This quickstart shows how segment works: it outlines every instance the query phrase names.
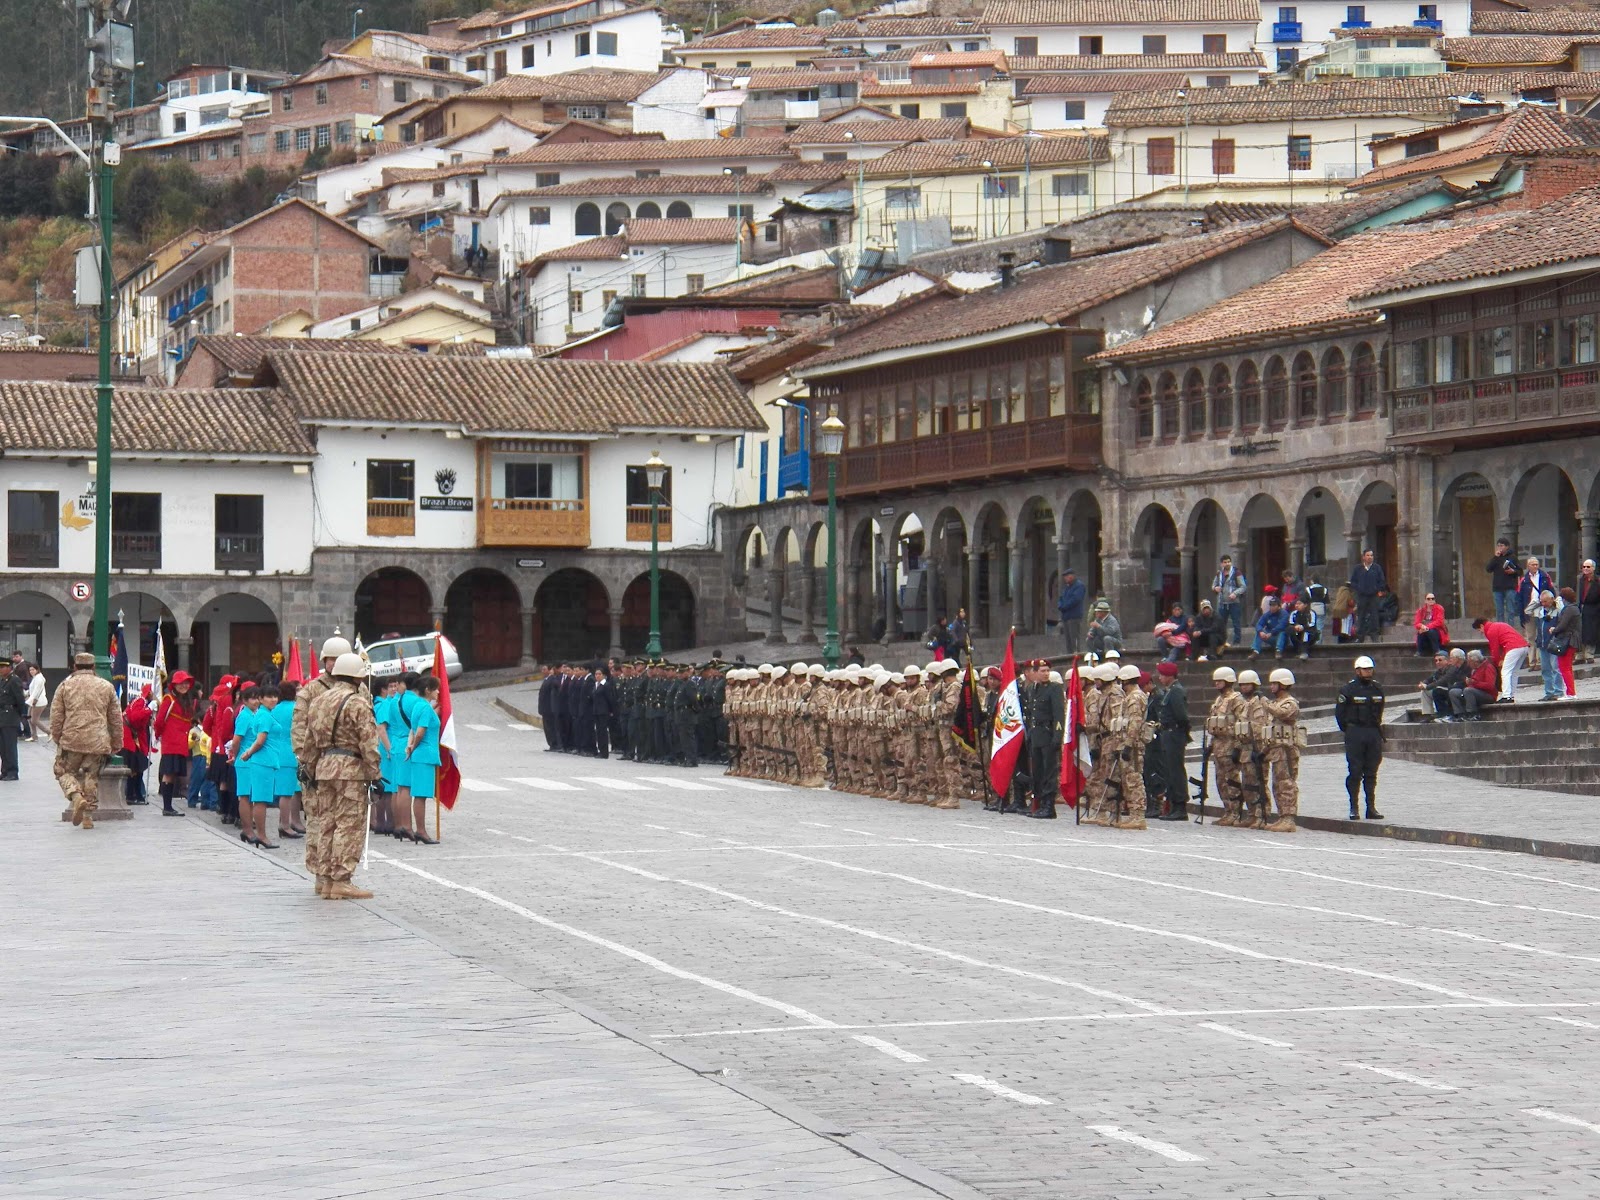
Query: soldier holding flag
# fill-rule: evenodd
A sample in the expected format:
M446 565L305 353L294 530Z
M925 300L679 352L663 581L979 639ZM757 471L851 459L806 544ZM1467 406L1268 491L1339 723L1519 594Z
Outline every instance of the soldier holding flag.
M1009 635L1000 673L999 686L993 721L993 732L987 774L1001 811L1027 811L1007 804L1020 755L1024 747L1024 716L1021 703L1014 653L1015 630Z

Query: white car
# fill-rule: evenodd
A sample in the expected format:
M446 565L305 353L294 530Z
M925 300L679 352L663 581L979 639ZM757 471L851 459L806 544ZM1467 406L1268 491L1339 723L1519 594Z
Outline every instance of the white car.
M428 634L423 636L379 641L364 648L371 665L371 676L378 678L398 676L406 671L425 672L433 667L438 635ZM446 667L449 679L454 680L460 676L463 669L454 647L449 645L446 654Z

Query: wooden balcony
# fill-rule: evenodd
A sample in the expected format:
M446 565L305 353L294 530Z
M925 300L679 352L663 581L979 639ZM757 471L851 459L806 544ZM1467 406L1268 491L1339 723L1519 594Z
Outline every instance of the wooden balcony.
M525 547L586 548L589 544L589 516L586 501L573 499L526 499L480 498L478 502L478 541L480 547Z
M838 462L838 492L840 496L867 495L954 482L1017 475L1044 469L1093 470L1102 463L1101 424L1099 416L1064 416L845 450ZM813 498L826 497L826 469L813 470Z
M157 532L126 532L114 530L111 535L111 564L112 569L159 570L161 566L161 534Z
M407 500L368 500L367 532L370 537L392 537L415 536L415 506L413 501Z
M651 505L628 506L626 510L626 526L625 539L630 542L641 542L648 543L651 539ZM658 510L657 540L661 543L671 542L672 537L672 509L666 505L659 505Z
M1390 442L1402 444L1464 444L1523 432L1573 434L1586 427L1600 425L1600 365L1589 365L1399 391L1395 392Z

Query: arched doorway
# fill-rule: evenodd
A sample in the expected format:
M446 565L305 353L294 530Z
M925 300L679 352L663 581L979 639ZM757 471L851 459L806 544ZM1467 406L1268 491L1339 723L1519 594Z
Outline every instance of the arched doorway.
M173 610L161 598L143 591L116 591L110 596L107 611L113 629L121 612L128 643L129 658L145 665L155 665L155 651L159 629L167 672L175 671L180 665L178 638L179 633ZM109 629L94 638L93 648L97 653L109 644ZM85 625L90 622L86 614Z
M1542 569L1564 585L1569 583L1578 575L1580 532L1577 517L1576 491L1570 477L1559 467L1547 464L1532 468L1522 476L1512 493L1509 518L1517 530L1518 552L1521 558L1532 556L1540 558Z
M601 232L601 215L598 206L591 202L584 202L577 207L574 216L574 235L580 237L599 236Z
M894 598L894 620L890 622L889 639L917 638L929 624L926 562L925 561L926 537L919 515L907 512L896 519L894 533L888 547L887 573L883 584Z
M355 596L355 632L367 643L398 636L412 636L433 632L431 591L419 575L402 567L384 567L367 576L358 587Z
M1022 565L1023 574L1017 585L1023 596L1022 626L1031 634L1046 633L1046 621L1055 617L1052 601L1059 583L1056 568L1057 527L1055 514L1050 504L1041 497L1033 497L1024 503L1017 522L1023 546Z
M1003 508L991 501L981 509L974 523L975 534L972 549L978 556L977 593L971 606L971 615L977 628L990 637L1003 637L1010 625L1011 587L1008 552L1010 537L1009 523Z
M1230 528L1226 517L1218 503L1208 498L1196 505L1188 520L1188 543L1194 550L1188 576L1183 582L1185 611L1195 613L1201 600L1209 600L1216 606L1217 598L1211 591L1212 582L1218 571L1221 555L1228 553Z
M881 528L875 519L868 518L859 522L849 544L850 550L845 569L848 606L847 634L854 640L876 640L883 634L878 616L878 588Z
M934 519L925 544L926 561L932 582L930 588L934 618L945 616L953 622L961 609L968 607L965 554L967 538L964 520L955 508L946 508Z
M211 687L224 674L255 676L272 667L272 655L282 649L282 636L277 617L272 608L259 598L241 593L224 593L205 602L195 616L191 629L190 672Z
M457 577L449 586L445 598L444 632L456 648L464 669L475 670L516 666L521 659L523 638L520 595L514 584L498 570L477 567Z
M617 235L630 219L630 211L627 204L619 201L610 204L607 208L605 216L605 233L608 237Z
M1445 606L1449 615L1468 617L1495 615L1491 576L1481 568L1492 557L1499 524L1495 490L1483 476L1474 472L1459 476L1448 484L1441 499L1435 533L1433 586L1437 597Z
M76 618L60 600L44 593L33 591L16 591L0 597L0 649L14 649L22 653L25 660L44 669L52 686L69 671L75 629L87 624L91 610L87 603L80 605L82 615Z
M675 572L661 569L659 576L660 629L662 649L666 653L680 652L695 646L695 602L692 590L686 580ZM650 577L646 571L630 582L623 595L622 648L628 654L643 654L648 641L650 608Z
M1300 563L1294 564L1304 579L1325 584L1331 591L1348 578L1351 564L1346 561L1347 534L1344 515L1336 494L1328 488L1317 487L1310 490L1302 500L1295 520L1294 538L1300 545Z
M535 657L544 662L585 660L605 657L609 649L610 631L608 594L603 584L589 572L574 567L556 571L544 580L536 593L535 604L538 614Z
M1357 500L1352 516L1352 532L1361 542L1361 549L1373 549L1376 561L1383 567L1392 588L1398 588L1403 577L1398 548L1398 510L1394 487L1385 480L1368 484Z
M1136 554L1143 558L1145 567L1145 602L1142 608L1118 613L1125 636L1151 628L1171 606L1181 601L1181 577L1178 533L1173 516L1163 505L1151 504L1142 513L1136 525L1133 542Z
M1088 490L1081 490L1070 498L1065 509L1065 538L1068 548L1066 567L1071 567L1085 583L1088 596L1092 599L1102 596L1104 589L1102 566L1102 521L1100 505L1096 496Z
M1239 539L1244 549L1246 579L1251 586L1244 613L1247 622L1253 623L1258 612L1260 600L1267 585L1280 586L1283 572L1289 565L1287 524L1281 506L1270 496L1263 493L1255 496L1247 503L1240 519Z

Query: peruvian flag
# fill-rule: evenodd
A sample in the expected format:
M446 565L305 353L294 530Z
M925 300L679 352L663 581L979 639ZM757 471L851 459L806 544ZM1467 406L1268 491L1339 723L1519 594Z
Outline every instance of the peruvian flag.
M1003 801L1009 794L1012 780L1023 744L1024 724L1016 678L1014 651L1014 629L1009 635L1001 672L1002 685L994 719L991 756L988 766L990 782L996 796Z
M447 809L452 810L460 792L461 777L457 761L457 736L450 694L446 650L451 645L441 632L436 643L434 661L440 686L438 714L441 728L439 738L441 757L441 765L437 791L439 802Z
M308 665L307 677L308 681L317 679L321 675L320 661L317 653L312 649L308 649L307 659Z
M1068 688L1064 726L1060 779L1060 792L1063 802L1076 808L1085 791L1091 765L1090 749L1083 722L1083 698L1078 659L1074 656Z

